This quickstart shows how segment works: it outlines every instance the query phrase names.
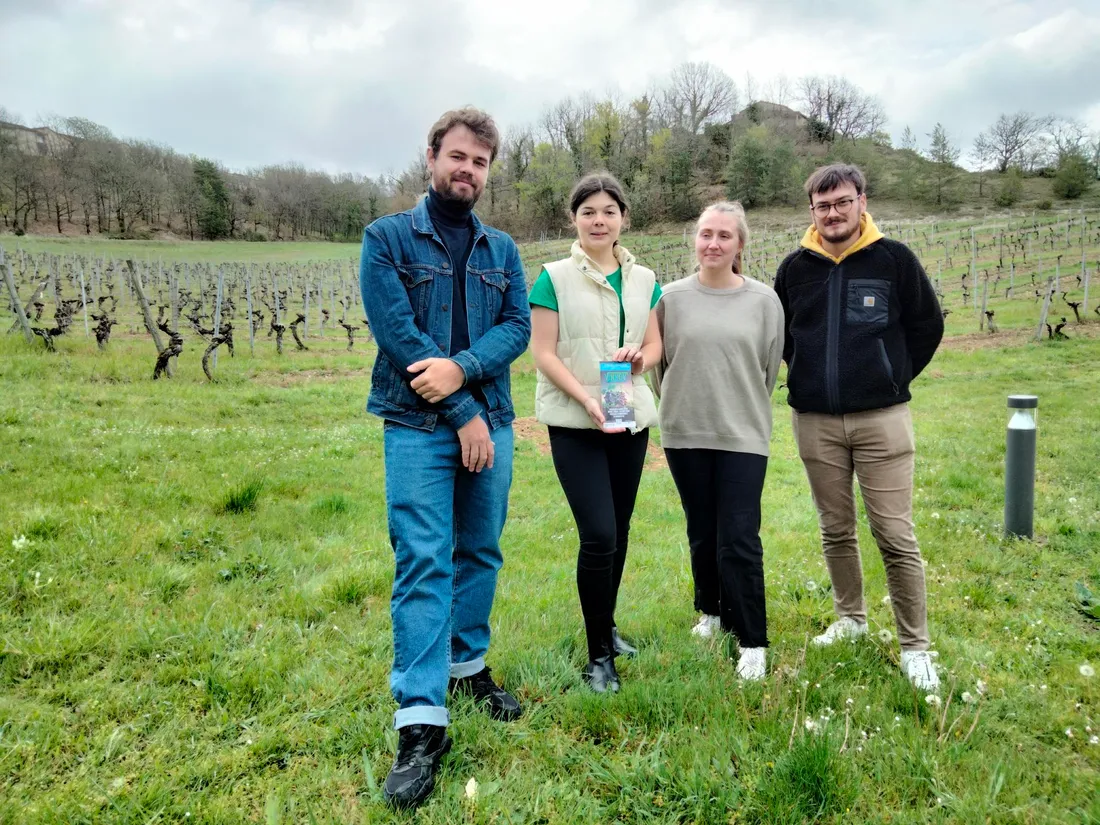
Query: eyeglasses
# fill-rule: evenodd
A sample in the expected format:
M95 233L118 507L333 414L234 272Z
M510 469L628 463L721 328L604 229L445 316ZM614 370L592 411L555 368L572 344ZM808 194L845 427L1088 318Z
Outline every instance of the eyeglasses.
M839 215L845 215L849 213L853 205L859 198L843 198L831 203L823 202L815 204L811 207L812 211L819 217L827 217L834 207Z

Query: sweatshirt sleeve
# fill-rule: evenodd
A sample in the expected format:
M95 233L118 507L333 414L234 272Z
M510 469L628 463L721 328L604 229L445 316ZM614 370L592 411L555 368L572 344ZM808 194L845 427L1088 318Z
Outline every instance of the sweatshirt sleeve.
M770 341L770 345L767 355L767 363L765 372L767 392L770 397L777 383L779 368L784 356L785 334L785 314L781 303L777 300L771 302L774 311L768 314Z
M901 265L903 297L901 319L905 331L906 345L912 362L913 378L917 377L930 362L943 337L944 323L942 312L933 285L916 256L908 247L901 245L900 260Z
M651 384L653 393L659 402L663 378L667 365L667 343L665 337L665 316L666 302L663 297L657 302L655 309L661 340L663 344L661 357L653 367Z

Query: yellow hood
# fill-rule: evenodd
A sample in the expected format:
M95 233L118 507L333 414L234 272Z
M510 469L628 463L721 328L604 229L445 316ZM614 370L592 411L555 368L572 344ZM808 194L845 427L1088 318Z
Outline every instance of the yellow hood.
M827 252L822 245L820 235L812 223L802 238L801 246L811 250L831 260L835 263L839 263L847 257L858 251L883 238L884 236L874 223L872 217L869 212L865 212L860 218L860 236L858 240L838 257Z

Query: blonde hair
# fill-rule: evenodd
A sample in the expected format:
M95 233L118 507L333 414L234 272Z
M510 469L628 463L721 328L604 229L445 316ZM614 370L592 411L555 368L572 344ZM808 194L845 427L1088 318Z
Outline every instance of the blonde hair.
M741 203L737 201L722 200L710 204L704 208L696 222L695 232L697 235L703 218L710 211L733 216L735 222L736 230L740 244L740 248L733 262L733 271L741 275L741 257L744 249L749 239L749 231L745 211Z

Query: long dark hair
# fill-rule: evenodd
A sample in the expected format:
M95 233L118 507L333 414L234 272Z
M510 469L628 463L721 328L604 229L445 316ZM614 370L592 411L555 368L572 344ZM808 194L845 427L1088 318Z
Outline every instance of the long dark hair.
M599 172L587 175L577 182L570 195L570 214L575 216L582 203L591 196L599 192L606 192L617 204L624 217L628 211L628 206L622 185L614 176L606 172Z

